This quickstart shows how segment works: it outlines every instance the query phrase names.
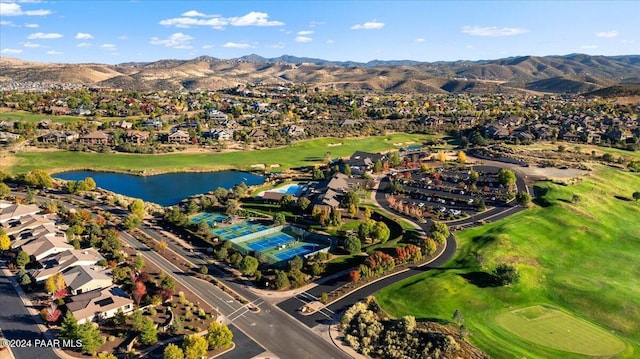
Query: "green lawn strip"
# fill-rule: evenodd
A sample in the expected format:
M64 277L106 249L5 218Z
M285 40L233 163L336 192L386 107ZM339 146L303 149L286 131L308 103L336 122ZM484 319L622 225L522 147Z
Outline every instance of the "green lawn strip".
M568 151L575 152L578 147L582 153L591 153L591 151L596 151L597 156L603 153L609 153L613 155L618 155L630 157L637 159L640 159L640 151L629 151L622 149L594 145L565 142L558 142L556 143L537 143L530 145L523 146L521 145L507 145L507 147L515 148L519 148L527 150L557 150L559 145L565 146Z
M289 168L325 163L325 154L329 152L332 158L347 157L357 150L376 152L398 149L407 142L419 143L434 136L405 134L390 134L392 135L361 138L324 138L301 141L289 146L275 149L235 152L203 154L156 154L152 155L130 154L107 154L63 151L43 152L23 152L15 154L18 160L17 164L11 167L12 173L19 173L37 169L56 171L79 169L126 171L141 172L150 170L166 172L181 171L234 169L249 170L253 164L280 164L279 170L285 170ZM342 146L328 146L336 143L342 143Z
M50 120L54 122L63 124L65 123L84 122L88 119L84 117L66 116L55 116L43 114L34 114L26 112L0 112L0 120L3 121L33 122L39 122L45 120Z
M447 268L428 272L393 285L379 292L376 296L385 310L394 316L413 315L419 318L434 318L449 321L456 308L462 311L472 334L470 340L494 357L520 357L537 358L574 356L553 349L531 344L506 330L495 322L495 316L505 311L539 304L552 306L613 333L624 340L628 347L619 357L632 357L640 352L640 288L638 284L640 253L640 203L618 199L614 196L627 197L640 188L640 175L599 167L581 183L573 186L561 186L547 182L537 183L537 191L543 192L549 207L536 207L494 223L457 233L458 249L456 256L447 264ZM521 275L521 282L511 287L483 287L483 272L489 272L498 262L507 262L516 265ZM580 197L577 203L570 201L575 193Z

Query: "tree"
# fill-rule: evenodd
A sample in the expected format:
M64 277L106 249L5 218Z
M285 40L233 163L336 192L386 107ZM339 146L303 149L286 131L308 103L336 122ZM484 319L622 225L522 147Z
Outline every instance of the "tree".
M464 317L461 311L457 309L456 309L452 317L452 318L456 324L460 325L464 324Z
M134 265L135 269L139 271L145 267L145 263L144 259L141 255L137 255L135 260Z
M501 263L494 269L493 274L500 285L507 285L518 282L520 277L518 272L516 268L512 265L504 263Z
M517 193L515 198L516 198L517 203L523 206L528 206L531 201L531 195L525 191L521 191Z
M120 307L115 314L113 318L113 323L114 321L115 326L121 327L125 325L126 325L126 317L122 309Z
M441 150L436 153L436 159L441 162L443 163L446 162L446 153Z
M360 271L358 270L353 270L349 272L349 276L352 282L357 282L360 278Z
M284 214L280 212L276 213L275 213L273 217L274 224L278 225L282 225L286 223L286 219Z
M312 175L312 179L315 180L320 180L325 179L325 177L324 173L320 168L316 167L313 170Z
M77 338L81 341L82 345L82 353L94 353L102 344L102 339L99 330L94 326L92 322L86 322L78 327Z
M46 309L46 315L44 319L49 323L53 323L57 322L61 315L61 312L56 302L55 301L50 303L50 304Z
M18 254L16 258L16 263L20 268L24 268L26 265L30 263L30 257L26 252L21 250Z
M353 254L361 252L361 242L359 238L355 236L350 236L346 238L344 242L344 249Z
M300 208L303 212L306 211L309 206L310 206L311 202L308 198L304 197L302 197L298 199L297 203Z
M6 233L1 227L0 229L0 251L5 251L11 248L11 241L9 237Z
M130 230L135 228L139 228L141 224L141 217L139 217L133 214L131 214L127 216L123 222L123 227L124 225L125 229Z
M358 207L360 203L360 199L355 191L351 190L345 195L343 200L342 202L343 206L347 207L347 208L352 204Z
M280 205L282 209L288 209L294 203L294 199L293 195L289 194L285 194L281 199L280 201Z
M239 268L242 273L246 275L253 275L257 269L259 265L259 261L255 258L251 256L248 255L244 257L240 263Z
M196 334L191 335L186 335L183 342L182 346L184 351L185 359L199 359L207 354L208 344L207 340L203 337Z
M131 327L133 330L138 332L142 330L143 326L143 315L141 310L139 309L138 309L134 311L133 312L129 317L131 321Z
M632 194L632 195L635 200L638 201L640 200L640 191L637 191Z
M373 168L373 172L376 173L377 173L381 172L383 167L382 163L380 159L378 159L374 164Z
M276 275L274 283L276 289L282 289L289 286L290 284L289 280L285 272L280 270L276 270L275 275Z
M161 240L156 246L156 248L159 252L164 253L168 247L168 243L164 240Z
M166 359L184 359L184 353L182 349L176 345L174 344L168 344L165 348L163 354L163 358Z
M326 304L328 301L328 296L327 292L322 292L321 295L320 302L324 304Z
M57 290L60 289L61 286L64 287L64 278L62 274L63 273L58 273L55 275L51 276L45 280L45 290L49 293L53 293Z
M135 199L129 204L128 208L132 215L136 216L141 219L145 216L145 211L144 202L140 199Z
M42 188L49 188L53 187L53 181L50 175L46 172L42 170L34 170L24 175L24 181L26 185Z
M232 343L233 338L233 334L229 328L225 325L214 321L210 324L208 328L208 332L206 338L208 343L209 349L213 349L228 348Z
M466 163L467 159L466 153L462 151L459 151L457 155L458 161L458 162L463 164Z
M349 164L344 164L342 173L348 176L351 176L352 174L352 170Z
M31 278L28 273L24 273L21 278L20 283L23 286L29 286L32 282Z
M385 243L390 237L390 230L387 225L383 222L382 221L378 221L375 225L372 231L371 235L373 239L382 242L380 243Z
M399 155L397 151L393 151L390 157L390 164L392 168L398 167L400 163L400 159Z
M368 207L366 208L365 209L363 213L363 217L364 215L365 220L369 220L371 218L371 214L372 214L370 209Z
M301 270L303 266L303 259L300 257L296 256L289 260L288 266L290 271L292 271Z
M134 285L132 292L132 297L138 306L141 300L147 292L147 289L145 285L142 281L136 281Z
M354 205L353 203L349 205L348 210L348 216L351 218L355 218L357 214L358 210L355 204Z
M510 186L511 185L515 184L516 180L516 178L515 174L512 170L506 169L505 170L504 168L500 170L498 174L498 178L501 184Z
M97 358L100 359L117 359L117 357L113 354L105 352L102 352L97 355Z
M76 340L78 336L78 331L79 327L75 318L72 314L71 311L67 311L67 312L61 324L61 329L58 335L59 338L71 340Z
M0 182L0 199L3 199L7 197L10 193L10 187L5 184L4 182Z
M155 343L158 339L158 335L155 323L151 318L145 318L142 323L142 326L140 334L140 342L144 345L150 345Z

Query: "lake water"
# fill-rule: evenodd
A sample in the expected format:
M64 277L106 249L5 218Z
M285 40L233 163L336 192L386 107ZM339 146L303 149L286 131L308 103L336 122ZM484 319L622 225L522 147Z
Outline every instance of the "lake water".
M220 187L228 189L244 181L247 186L264 184L264 177L250 173L235 171L228 171L193 173L173 173L148 176L138 176L127 174L104 172L80 171L70 171L53 175L54 178L77 181L90 177L94 179L98 187L127 196L139 198L151 202L157 203L163 206L170 206L178 203L183 199L195 194L205 193Z

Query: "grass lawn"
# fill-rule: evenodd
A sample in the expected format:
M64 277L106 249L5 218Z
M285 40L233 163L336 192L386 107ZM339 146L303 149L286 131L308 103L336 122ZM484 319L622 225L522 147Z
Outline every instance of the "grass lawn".
M635 159L640 159L640 151L629 151L622 149L606 147L594 145L574 143L564 142L560 141L556 143L537 143L530 145L523 146L521 145L507 145L508 147L515 148L519 148L527 150L557 150L559 145L564 145L568 151L576 152L576 147L580 148L580 152L590 154L594 150L598 156L600 156L605 153L609 153L615 156L620 156L629 157Z
M383 308L394 316L413 315L417 318L449 321L457 308L465 315L465 324L470 330L469 340L496 358L548 358L553 357L580 358L585 356L564 351L579 339L589 341L588 333L607 332L622 340L626 348L615 357L626 358L637 357L640 353L640 231L640 203L629 200L634 191L640 190L640 175L628 173L605 167L598 167L583 182L570 186L555 185L549 182L538 183L534 189L539 195L536 207L497 222L457 233L458 249L456 256L442 269L430 271L386 288L376 295ZM504 328L504 313L531 306L553 307L568 316L559 322L571 326L573 333L554 332L553 339L558 344L554 347L541 345L531 338L526 339ZM521 275L520 283L507 287L493 287L485 274L501 261L515 264ZM617 341L609 337L605 351L618 352ZM580 336L580 327L573 320L593 325L593 331L584 331ZM576 203L570 201L575 193L580 197Z
M12 121L27 122L39 122L46 119L49 119L54 122L61 123L71 123L80 121L84 122L88 119L85 117L63 116L55 116L43 114L35 114L27 112L18 111L16 112L0 112L0 120Z
M43 152L23 152L14 154L16 162L8 169L13 173L19 173L37 169L52 171L61 171L75 169L108 170L142 172L174 172L179 171L236 169L251 170L251 165L263 163L268 165L280 163L279 171L294 167L313 165L325 162L325 153L330 152L332 158L347 157L357 150L376 152L397 149L410 143L419 143L435 136L404 134L399 133L385 136L346 139L342 138L325 138L301 141L292 145L281 148L251 151L203 154L157 154L151 155L129 154L107 154L63 151ZM334 146L339 143L343 145Z

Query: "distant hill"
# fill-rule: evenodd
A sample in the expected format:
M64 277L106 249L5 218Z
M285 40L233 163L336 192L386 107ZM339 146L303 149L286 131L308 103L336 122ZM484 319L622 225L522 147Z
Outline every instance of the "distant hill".
M608 98L623 97L640 96L640 85L616 85L583 94L588 97L599 96L597 97Z
M80 83L99 86L146 90L159 89L173 90L186 89L216 89L251 83L285 84L290 83L305 83L313 86L337 88L351 91L456 93L463 92L475 93L498 92L505 93L525 91L560 93L584 93L622 84L640 84L640 55L616 56L593 56L581 54L572 54L564 56L523 56L492 60L440 62L431 63L408 60L385 61L375 60L369 62L335 61L286 55L275 58L265 58L255 54L233 59L220 59L208 56L202 56L189 60L168 59L151 62L132 62L115 65L93 64L54 64L29 62L13 58L0 57L0 81L30 81Z

